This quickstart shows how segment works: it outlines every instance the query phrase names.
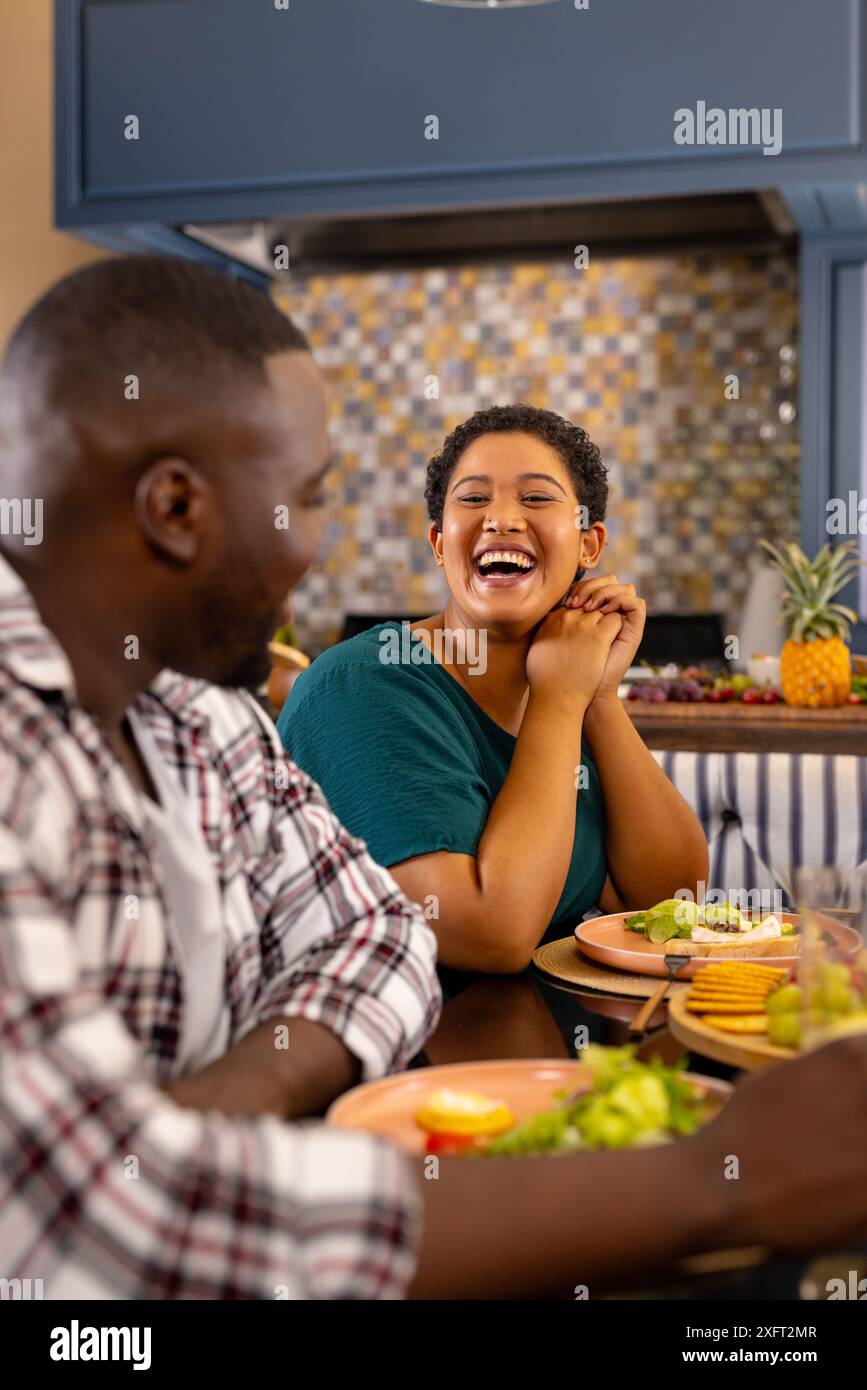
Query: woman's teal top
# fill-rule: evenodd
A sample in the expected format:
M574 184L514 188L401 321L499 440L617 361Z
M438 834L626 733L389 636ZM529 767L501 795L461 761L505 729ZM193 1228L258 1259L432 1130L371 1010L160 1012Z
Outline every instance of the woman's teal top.
M296 681L279 719L278 730L290 757L320 785L334 813L353 834L365 840L375 861L389 867L413 857L441 851L475 855L492 807L508 773L516 739L494 722L417 638L409 643L397 623L380 625L326 651ZM572 857L563 891L544 939L567 935L597 902L606 874L604 808L598 774L586 745L580 759L587 776L576 780L576 820ZM525 871L532 875L534 865L527 861Z

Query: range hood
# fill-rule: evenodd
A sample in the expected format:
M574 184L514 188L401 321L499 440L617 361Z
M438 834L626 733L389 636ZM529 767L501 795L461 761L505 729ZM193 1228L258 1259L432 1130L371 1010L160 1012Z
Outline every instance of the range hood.
M278 281L297 273L387 269L521 256L529 258L564 257L577 245L586 245L595 256L652 254L724 247L751 250L796 243L796 227L780 195L772 191L624 200L413 215L283 220L277 217L264 221L182 226L179 231Z

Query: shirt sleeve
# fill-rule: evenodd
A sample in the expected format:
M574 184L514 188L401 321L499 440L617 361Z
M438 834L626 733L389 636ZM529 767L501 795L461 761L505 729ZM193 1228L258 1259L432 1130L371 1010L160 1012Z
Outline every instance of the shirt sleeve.
M419 1194L410 1162L388 1143L363 1134L286 1124L271 1116L241 1121L178 1108L152 1084L141 1049L115 1010L88 983L77 957L72 925L29 859L19 838L0 825L0 1275L5 1278L39 1278L49 1298L362 1299L403 1295L413 1274L419 1224Z
M492 799L474 739L452 704L428 676L398 664L342 666L317 674L315 665L296 682L278 723L278 730L293 759L321 785L334 811L353 833L363 837L376 861L390 866L416 856L442 851L475 855L490 813Z
M318 786L287 759L272 725L255 705L262 737L266 777L272 801L271 850L246 867L261 923L263 974L255 1002L237 1036L277 1016L303 1017L329 1028L361 1062L364 1080L404 1068L425 1043L440 1016L441 992L436 972L436 939L417 905L410 903L388 872L373 861L363 841L351 835L333 813Z

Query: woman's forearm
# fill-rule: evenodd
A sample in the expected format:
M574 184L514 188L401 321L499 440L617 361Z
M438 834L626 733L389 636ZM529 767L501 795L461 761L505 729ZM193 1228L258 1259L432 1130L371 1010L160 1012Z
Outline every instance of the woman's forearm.
M476 866L480 900L485 915L502 925L508 922L517 954L515 969L525 964L555 910L568 874L574 842L575 822L576 771L580 758L583 705L579 699L557 694L531 692L507 777L493 805L477 851Z
M606 852L610 876L620 898L628 907L643 907L672 896L681 888L695 893L698 882L707 878L708 856L706 840L697 817L660 768L634 726L620 700L612 697L593 701L586 712L583 728L600 778L606 811Z
M440 963L458 969L511 974L526 968L562 894L571 859L575 828L576 769L580 759L583 701L562 691L530 694L507 777L491 809L475 856L442 852L421 856L390 866L397 883L413 901L423 902L432 894L437 900L436 930Z
M458 969L510 974L524 969L553 914L566 882L574 843L576 770L580 763L582 728L592 751L605 801L606 853L611 881L624 906L645 907L687 888L694 893L700 880L707 878L707 845L697 818L659 768L619 701L593 701L588 707L561 692L531 694L506 780L494 803L475 857L441 852L391 866L398 883L413 900L421 902L431 893L437 897L439 915L435 922L441 963Z

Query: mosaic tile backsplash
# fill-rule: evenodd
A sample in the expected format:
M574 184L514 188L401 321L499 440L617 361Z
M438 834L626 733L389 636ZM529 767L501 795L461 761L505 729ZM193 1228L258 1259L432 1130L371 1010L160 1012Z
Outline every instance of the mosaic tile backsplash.
M582 425L601 448L611 480L608 567L636 585L654 611L720 610L734 623L744 596L749 565L759 537L788 538L797 533L799 452L797 422L797 266L794 257L771 253L599 261L582 270L550 262L311 277L282 292L280 302L306 330L331 388L338 467L329 480L330 507L323 555L294 598L298 642L313 655L338 638L346 612L432 613L443 605L442 578L429 553L423 492L425 465L448 431L480 407L522 401L556 411ZM737 399L727 399L726 377L737 376Z

